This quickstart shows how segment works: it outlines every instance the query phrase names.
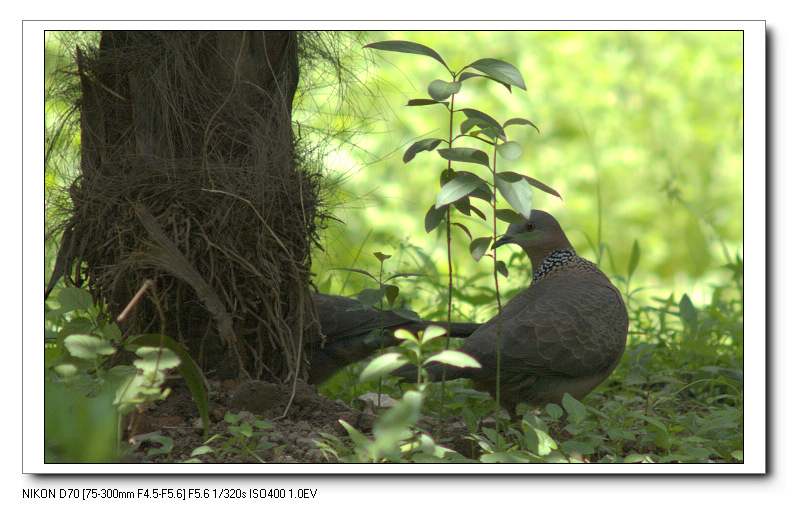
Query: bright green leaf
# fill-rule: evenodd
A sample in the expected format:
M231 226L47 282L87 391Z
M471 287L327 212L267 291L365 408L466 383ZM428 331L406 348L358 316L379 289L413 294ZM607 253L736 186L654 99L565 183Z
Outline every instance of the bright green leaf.
M438 362L462 368L481 368L481 366L477 360L468 354L466 353L454 350L444 350L430 357L424 361L424 365L433 362Z
M372 360L363 370L359 378L360 383L376 379L388 374L393 371L408 363L407 359L400 354L391 352L379 356Z
M433 340L442 336L446 334L446 329L437 325L428 325L425 329L422 336L422 341L427 342Z
M65 338L64 343L69 353L73 356L81 359L92 360L96 358L100 355L109 355L113 354L117 351L108 341L96 336L80 334L72 334Z

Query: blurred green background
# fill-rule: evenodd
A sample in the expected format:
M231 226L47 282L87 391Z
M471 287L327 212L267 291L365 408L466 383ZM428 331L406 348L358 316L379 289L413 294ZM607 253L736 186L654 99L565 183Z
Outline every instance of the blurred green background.
M348 59L355 59L358 82L349 86L344 104L338 105L336 91L312 95L296 116L315 126L328 119L340 136L326 162L343 177L333 212L344 223L331 225L325 239L327 251L316 256L315 269L321 289L349 294L371 285L360 276L329 269L351 265L375 272L379 266L372 254L375 250L394 255L385 265L387 271L445 274L445 234L425 233L423 220L439 189L438 176L446 163L433 152L423 152L406 165L401 159L406 148L417 139L447 136L448 114L442 106L406 107L409 98L428 98L426 87L434 79L452 80L448 71L428 56L359 49L366 42L400 39L424 44L436 50L455 72L479 58L491 57L509 62L521 71L528 90L508 92L501 84L479 79L465 81L454 106L479 109L501 121L522 116L539 126L541 135L529 127L511 127L506 134L521 143L524 155L498 169L527 174L560 191L563 201L534 189L533 207L554 213L580 254L599 263L602 244L601 266L609 275L626 276L633 243L638 240L641 258L630 289L640 288L644 297L687 292L699 305L709 302L710 284L728 281L731 274L720 267L743 248L743 38L742 32L614 31L538 32L367 32L362 41L347 45ZM468 237L453 230L455 270L460 279L476 275L473 285L490 286L491 259L474 262L467 251ZM466 223L476 237L492 233L490 215L486 226L476 218ZM502 286L504 290L524 287L516 272ZM427 290L421 297L427 307L432 303ZM465 165L481 175L488 172ZM499 253L507 261L509 253Z
M540 134L529 127L510 127L508 135L522 144L524 155L498 169L527 174L560 191L563 201L534 189L533 207L554 213L581 255L598 262L610 276L625 277L634 240L640 245L640 262L628 289L639 289L644 302L651 296L688 293L697 304L709 303L710 285L727 281L730 275L722 266L743 247L743 36L741 32L616 31L547 32L421 31L350 34L330 42L345 67L341 80L322 68L302 70L302 85L294 117L306 140L319 147L329 179L336 183L327 201L331 213L340 221L329 223L322 241L326 252L315 251L313 271L321 291L351 295L374 284L360 275L334 269L353 266L376 274L380 266L372 253L378 251L394 256L384 264L386 272L428 273L434 280L400 280L408 294L403 296L414 309L428 312L447 277L445 234L439 230L426 235L423 220L439 189L438 176L446 163L433 152L424 152L405 165L401 157L413 141L426 137L447 137L448 115L443 106L405 107L410 98L427 98L426 86L434 79L452 80L438 61L422 56L361 49L368 42L401 39L431 46L455 71L480 58L491 57L509 62L521 71L528 89L510 92L495 82L477 79L464 82L455 107L480 109L501 121L514 117L526 118L539 126ZM453 231L456 284L468 295L492 287L491 260L472 261L466 235ZM47 161L47 189L74 166L79 133L47 131L58 157ZM516 267L502 283L503 291L521 289L526 278L517 267L523 257L504 248L498 256ZM55 70L68 49L47 38L47 73ZM47 128L52 129L71 106L56 99L47 103ZM476 219L464 221L476 237L491 234L489 224ZM56 199L47 203L48 215L57 213ZM59 87L48 73L48 88L56 91Z

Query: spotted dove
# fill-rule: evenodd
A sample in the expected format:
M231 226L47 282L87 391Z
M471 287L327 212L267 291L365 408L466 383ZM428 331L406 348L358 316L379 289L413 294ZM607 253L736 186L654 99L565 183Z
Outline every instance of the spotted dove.
M628 329L628 314L620 293L603 272L593 263L577 255L557 221L548 213L532 209L530 218L523 223L510 225L505 235L493 244L494 248L511 243L522 246L532 263L533 277L530 287L513 297L501 310L500 403L514 419L516 405L522 403L538 406L548 403L561 404L565 392L579 401L609 376L619 362L625 348ZM446 379L471 378L476 389L496 395L497 336L499 324L497 315L466 339L461 350L479 360L482 368L458 368L446 365ZM443 365L436 363L426 367L432 380L441 380ZM395 374L411 381L415 378L415 371L403 369Z
M317 331L309 331L306 335L305 346L309 363L309 383L320 384L347 365L365 358L375 353L381 346L381 342L385 347L397 345L400 341L393 337L392 332L400 327L415 333L423 330L429 325L439 325L447 329L447 322L430 322L405 318L392 311L383 311L373 308L363 310L359 301L346 297L314 293L313 298L319 323L326 340L322 341ZM450 327L451 337L467 337L482 324L453 322ZM378 332L383 327L384 333Z

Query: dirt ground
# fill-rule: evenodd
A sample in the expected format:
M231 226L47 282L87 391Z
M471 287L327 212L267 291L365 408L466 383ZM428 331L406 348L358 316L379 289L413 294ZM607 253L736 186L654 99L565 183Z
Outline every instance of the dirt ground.
M371 401L358 401L359 405L367 405L362 410L349 406L340 400L332 400L318 393L317 388L299 382L286 416L282 415L292 394L292 385L281 385L251 380L240 383L228 380L223 382L212 382L209 394L211 434L224 435L208 445L217 450L230 436L225 414L229 412L240 416L241 420L253 425L258 416L273 426L269 429L256 428L247 443L265 449L256 452L266 463L319 463L336 462L335 458L318 447L314 441L323 439L322 433L346 439L347 433L338 420L344 420L366 435L370 435L373 423L378 417L378 407ZM201 420L197 408L185 383L179 380L171 383L172 392L166 400L150 404L144 414L139 417L132 441L135 445L124 461L131 463L179 463L191 459L193 450L205 444ZM468 456L471 450L465 426L460 418L446 420L443 431L447 436L443 444ZM198 455L198 459L205 463L256 463L261 462L247 452L238 451L222 452L215 451ZM157 436L163 436L173 441L173 448L169 452L157 453L162 447ZM437 425L437 420L424 417L420 424L432 434Z

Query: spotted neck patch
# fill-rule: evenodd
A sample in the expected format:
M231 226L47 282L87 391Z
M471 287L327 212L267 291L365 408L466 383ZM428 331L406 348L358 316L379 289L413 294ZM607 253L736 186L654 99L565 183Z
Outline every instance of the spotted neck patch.
M556 250L548 254L534 273L532 280L532 284L537 282L555 270L565 265L581 259L574 250Z

